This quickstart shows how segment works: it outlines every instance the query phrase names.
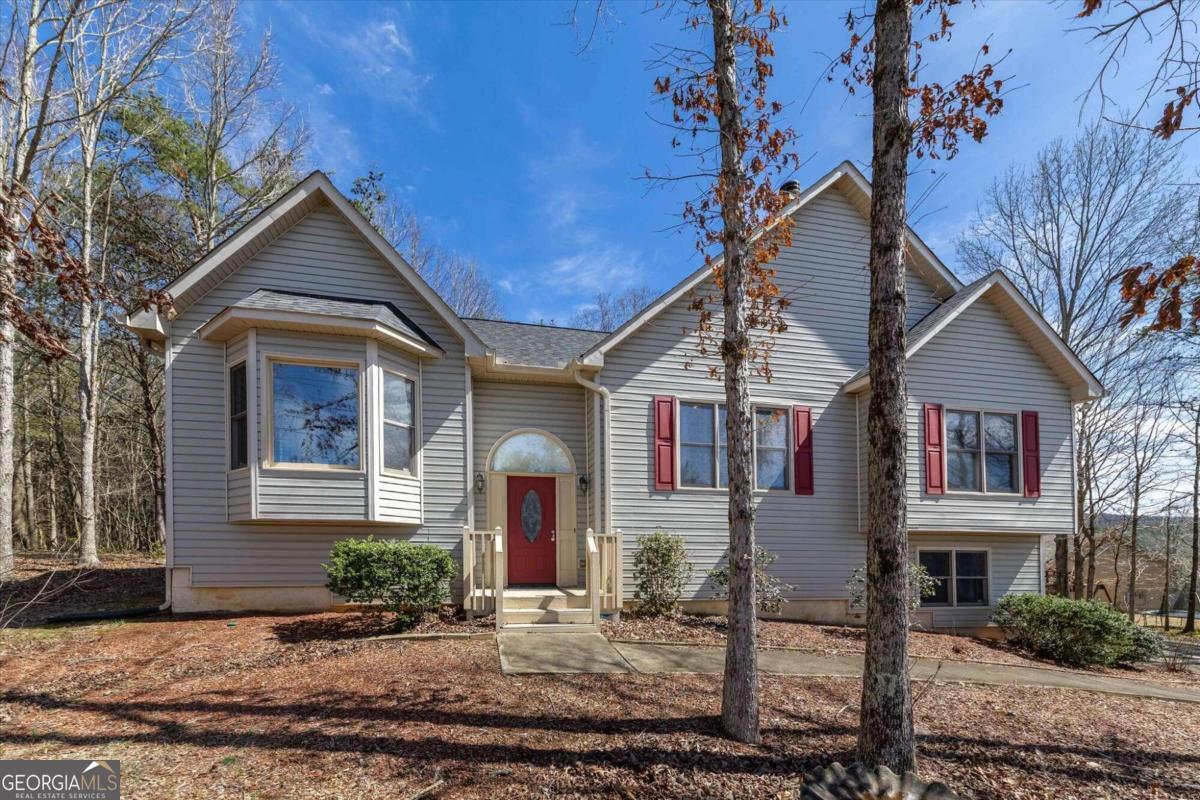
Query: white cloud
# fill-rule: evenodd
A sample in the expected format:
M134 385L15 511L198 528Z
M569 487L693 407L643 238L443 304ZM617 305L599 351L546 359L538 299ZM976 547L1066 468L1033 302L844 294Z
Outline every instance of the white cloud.
M605 291L619 291L639 283L640 273L636 266L636 256L616 246L603 246L597 249L583 250L556 259L544 268L537 270L534 277L541 285L558 294L581 294L592 295Z
M316 88L317 94L327 96L335 94L335 89L327 83L321 83Z

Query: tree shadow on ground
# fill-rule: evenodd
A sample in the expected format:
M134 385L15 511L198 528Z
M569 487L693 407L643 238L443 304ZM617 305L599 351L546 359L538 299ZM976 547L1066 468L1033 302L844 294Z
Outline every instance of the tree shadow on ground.
M11 614L10 624L20 627L44 624L51 616L160 605L165 597L164 570L160 567L101 566L94 568L77 568L72 564L29 574L0 584L0 609L7 610L6 618Z
M334 691L317 692L302 702L278 703L268 695L247 698L243 692L213 692L192 699L127 702L89 699L64 699L41 693L6 692L0 699L23 707L58 713L77 713L100 717L85 733L56 730L22 731L11 725L0 731L0 742L12 745L56 743L81 748L130 743L228 748L289 749L317 752L382 753L413 759L472 765L560 766L565 763L641 770L658 765L687 770L750 775L793 775L834 760L853 761L854 753L844 745L830 747L832 738L853 739L855 727L787 715L792 725L764 727L765 747L733 750L720 737L719 720L711 715L616 717L544 713L516 714L500 710L481 712L455 707L472 701L470 687L421 690L409 697ZM1200 765L1200 757L1101 742L1018 743L981 734L972 736L937 734L918 737L922 756L969 766L1006 766L1033 773L1054 774L1085 782L1099 778L1127 786L1156 785L1173 797L1189 794L1196 786L1164 779L1164 767ZM525 735L537 732L549 733L561 746L535 746ZM583 748L571 748L570 734L583 734ZM493 741L480 741L479 731L496 730ZM614 737L610 743L595 741L596 736Z

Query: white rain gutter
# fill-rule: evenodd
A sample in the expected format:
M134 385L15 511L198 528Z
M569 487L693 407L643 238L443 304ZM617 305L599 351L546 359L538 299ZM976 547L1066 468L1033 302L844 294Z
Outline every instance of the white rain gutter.
M612 470L611 447L611 397L608 389L586 378L576 371L573 375L575 381L585 388L599 395L602 401L603 411L603 444L602 448L603 466L603 495L604 523L608 528L609 533L612 529ZM599 420L594 420L594 424L599 424Z

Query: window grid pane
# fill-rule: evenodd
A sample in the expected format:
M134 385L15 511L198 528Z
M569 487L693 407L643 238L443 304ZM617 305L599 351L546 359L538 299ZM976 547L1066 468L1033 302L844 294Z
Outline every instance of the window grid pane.
M980 415L976 412L955 411L951 410L946 412L947 483L949 489L961 491L979 491L981 487L981 468L982 444L979 429Z
M919 564L925 568L928 574L936 583L934 595L921 598L921 606L950 606L951 556L950 551L921 551L918 558Z
M986 490L990 492L1013 493L1017 492L1018 474L1017 449L1017 425L1016 416L1012 414L995 414L989 413L984 415L984 424L985 430L984 443L985 451L984 466L986 477Z
M357 367L320 366L279 362L272 364L272 454L274 462L350 467L359 466L359 405L358 396L359 374Z
M244 362L229 368L229 379L230 436L230 469L239 469L248 466L248 428L247 409L248 405L246 367Z

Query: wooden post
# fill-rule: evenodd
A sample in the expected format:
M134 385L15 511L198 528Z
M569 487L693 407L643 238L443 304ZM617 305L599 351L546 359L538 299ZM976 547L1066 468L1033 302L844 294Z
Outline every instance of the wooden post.
M472 533L469 526L463 526L463 605L467 620L474 620L474 594L475 590L474 567L475 560Z

